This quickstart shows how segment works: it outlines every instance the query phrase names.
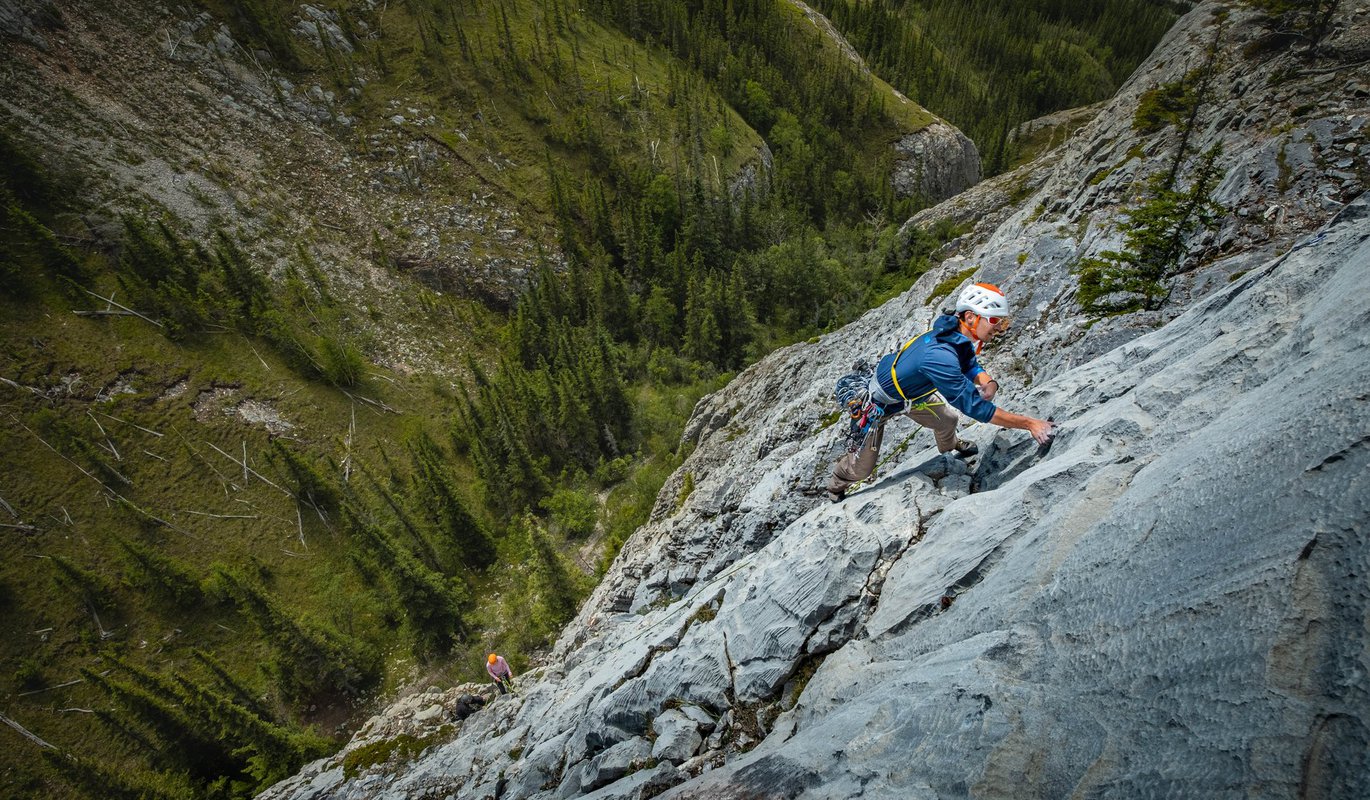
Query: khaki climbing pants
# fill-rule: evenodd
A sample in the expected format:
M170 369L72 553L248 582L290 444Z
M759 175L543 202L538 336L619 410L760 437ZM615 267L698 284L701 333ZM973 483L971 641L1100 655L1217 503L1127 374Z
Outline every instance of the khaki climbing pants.
M840 494L852 485L868 478L876 466L883 437L884 426L888 419L881 419L867 435L859 451L846 454L834 464L828 490ZM904 416L933 431L939 452L945 453L954 449L957 443L956 430L959 417L956 411L944 403L933 405L922 405L905 412Z

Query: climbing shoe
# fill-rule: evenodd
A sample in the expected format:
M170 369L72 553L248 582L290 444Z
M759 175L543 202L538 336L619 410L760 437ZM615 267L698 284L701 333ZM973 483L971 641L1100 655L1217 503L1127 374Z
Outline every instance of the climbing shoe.
M979 450L978 446L973 442L958 439L954 448L954 451L957 456L964 459L969 458L978 454Z
M825 492L827 497L833 504L840 503L845 498L847 490L844 489L837 491L829 489Z

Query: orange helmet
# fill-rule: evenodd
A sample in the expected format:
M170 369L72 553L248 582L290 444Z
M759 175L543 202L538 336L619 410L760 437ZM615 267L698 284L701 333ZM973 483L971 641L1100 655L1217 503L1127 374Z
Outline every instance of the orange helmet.
M491 653L488 655L487 662L489 664L493 664L497 661L497 656L495 653Z

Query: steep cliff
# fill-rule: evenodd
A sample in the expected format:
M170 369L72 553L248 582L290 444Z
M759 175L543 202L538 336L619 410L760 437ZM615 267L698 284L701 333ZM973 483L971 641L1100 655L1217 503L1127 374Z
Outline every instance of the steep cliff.
M1291 48L1269 49L1252 12L1205 2L1188 15L1123 90L1057 152L915 218L914 225L947 216L978 223L936 271L842 331L774 353L698 406L686 437L696 448L661 494L652 521L633 537L543 668L413 761L344 774L341 756L316 763L265 797L758 797L1363 796L1370 787L1370 699L1366 693L1370 493L1366 382L1370 377L1370 203L1363 199L1370 78L1359 50L1370 18L1362 4L1340 9L1318 60ZM834 506L811 496L842 447L828 392L849 363L918 332L973 266L975 278L1005 285L1018 310L1013 335L981 358L1002 384L1005 407L1063 420L1062 435L1044 459L1024 435L975 424L962 432L983 448L972 466L938 457L927 434L902 421L891 423L878 482ZM1089 320L1077 310L1071 264L1122 244L1119 212L1134 206L1144 177L1219 143L1222 180L1214 195L1229 211L1215 229L1199 237L1160 310ZM1213 65L1208 97L1188 123L1139 133L1135 111L1147 91L1183 82L1199 62Z

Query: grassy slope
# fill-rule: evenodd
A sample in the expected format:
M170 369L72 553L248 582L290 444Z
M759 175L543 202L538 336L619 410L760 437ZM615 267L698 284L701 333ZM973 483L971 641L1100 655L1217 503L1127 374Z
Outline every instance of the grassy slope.
M357 108L362 136L385 127L395 108L415 104L437 115L440 123L430 132L486 182L508 193L514 202L536 214L547 214L549 186L545 165L549 156L559 164L593 173L595 160L576 144L576 113L588 126L613 132L609 145L641 162L668 169L663 157L687 135L666 99L671 89L670 71L680 69L661 48L648 48L577 14L563 32L548 39L551 22L543 3L527 2L502 3L516 50L528 65L528 78L511 74L499 45L502 25L492 5L474 4L469 10L452 12L469 43L469 59L451 38L439 47L445 64L438 68L424 54L417 20L396 9L378 18L381 39L367 44L359 59L383 57L387 74L368 85ZM762 139L729 107L720 103L703 112L714 117L704 124L722 121L733 136L729 150L711 154L719 158L719 175L727 176L755 158Z
M382 606L345 561L346 541L335 525L241 467L218 450L248 459L249 467L282 487L289 482L268 462L269 436L264 427L232 414L243 400L267 404L293 426L283 434L311 453L375 464L380 449L393 450L402 427L441 419L446 410L425 387L383 374L354 391L404 411L398 417L352 401L340 391L297 377L260 343L229 333L188 345L172 344L141 319L80 319L53 302L6 316L0 335L8 344L0 373L53 396L48 400L12 387L5 390L2 447L10 456L0 466L1 495L35 531L6 530L11 547L3 577L6 612L0 625L7 667L30 660L41 666L39 685L49 686L73 680L77 666L100 667L95 654L110 648L142 664L173 671L186 669L190 647L210 651L263 691L269 687L252 667L267 655L252 626L229 607L178 607L127 584L133 576L115 538L151 545L203 579L215 564L251 567L295 615L324 622L379 647L390 637L381 617ZM9 692L8 712L59 745L101 751L87 716L53 709L102 705L102 697L79 685L25 697ZM93 443L111 445L118 455L107 458L130 484L105 479L108 487L167 524L157 524L110 502L110 492L71 461L91 470L89 460L63 458L41 443L40 413L51 414L75 427ZM71 590L55 585L51 556L63 557L113 583L115 602L99 611L99 624L110 636L102 641L95 619ZM311 718L335 724L350 712L339 704ZM100 397L116 381L130 386L134 393ZM206 399L216 386L235 390L223 403Z

